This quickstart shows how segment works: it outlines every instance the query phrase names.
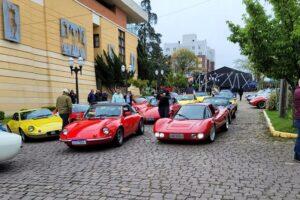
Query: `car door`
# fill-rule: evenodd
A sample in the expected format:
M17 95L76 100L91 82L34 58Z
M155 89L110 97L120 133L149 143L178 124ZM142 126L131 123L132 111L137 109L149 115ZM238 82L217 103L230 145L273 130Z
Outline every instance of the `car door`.
M19 113L14 113L12 119L12 120L9 124L9 126L10 130L14 133L19 133L20 121L19 117Z
M124 136L126 137L134 132L133 128L135 127L133 126L134 120L134 115L130 109L128 105L124 106L123 107L123 111L124 119L123 123L124 129ZM131 114L129 115L125 115L126 112L131 112Z
M209 108L212 113L216 126L217 129L221 127L223 124L222 124L224 119L223 118L222 113L219 112L221 111L217 108L216 108L212 105L210 105Z

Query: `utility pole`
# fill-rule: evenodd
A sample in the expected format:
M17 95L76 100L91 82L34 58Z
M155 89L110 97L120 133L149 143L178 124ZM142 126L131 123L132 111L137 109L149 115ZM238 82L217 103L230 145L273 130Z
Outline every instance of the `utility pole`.
M279 106L279 114L281 118L282 118L286 117L287 105L287 95L288 85L286 80L285 79L281 79L280 82L280 89Z

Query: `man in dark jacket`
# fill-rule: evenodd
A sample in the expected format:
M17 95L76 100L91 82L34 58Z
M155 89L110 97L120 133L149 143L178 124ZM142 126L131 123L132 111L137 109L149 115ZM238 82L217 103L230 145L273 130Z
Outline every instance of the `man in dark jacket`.
M242 87L240 87L238 91L240 98L240 100L241 102L242 98L244 92Z
M295 112L294 110L295 125L298 130L298 136L296 140L294 151L295 152L294 159L298 161L300 161L300 81L299 79L299 84L296 89L294 93L294 106Z
M92 89L89 94L87 99L89 104L92 104L96 102L96 97L94 93L94 90Z
M132 105L133 97L132 93L130 92L132 91L128 91L126 95L124 95L125 102L129 104L130 105Z
M75 90L71 90L70 93L70 97L72 101L72 104L75 104L77 101L77 96L75 92L73 91Z
M159 115L160 113L160 118L168 118L169 116L170 109L169 106L170 108L169 101L169 97L166 93L162 93L160 96L158 105Z
M95 98L96 102L101 102L102 100L102 94L100 90L97 90L95 94Z

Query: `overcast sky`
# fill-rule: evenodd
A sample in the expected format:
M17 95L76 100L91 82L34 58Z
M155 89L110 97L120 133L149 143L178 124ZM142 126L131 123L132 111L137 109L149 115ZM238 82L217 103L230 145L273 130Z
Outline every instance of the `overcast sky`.
M226 21L229 20L242 25L242 16L245 12L245 8L241 0L152 0L152 9L158 16L158 23L155 30L163 35L162 42L176 42L182 39L182 35L185 34L194 33L198 35L198 39L202 40L206 39L210 47L216 49L216 67L229 66L229 67L234 65L234 61L242 57L240 53L238 45L234 45L226 39L230 34ZM142 0L134 0L139 3Z

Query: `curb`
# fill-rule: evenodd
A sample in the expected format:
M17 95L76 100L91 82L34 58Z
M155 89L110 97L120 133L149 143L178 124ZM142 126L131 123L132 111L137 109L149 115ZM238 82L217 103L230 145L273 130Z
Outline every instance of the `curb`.
M265 111L265 109L263 112L268 126L272 136L277 137L288 138L292 139L296 139L298 136L297 134L285 132L276 131L271 122L271 121Z

